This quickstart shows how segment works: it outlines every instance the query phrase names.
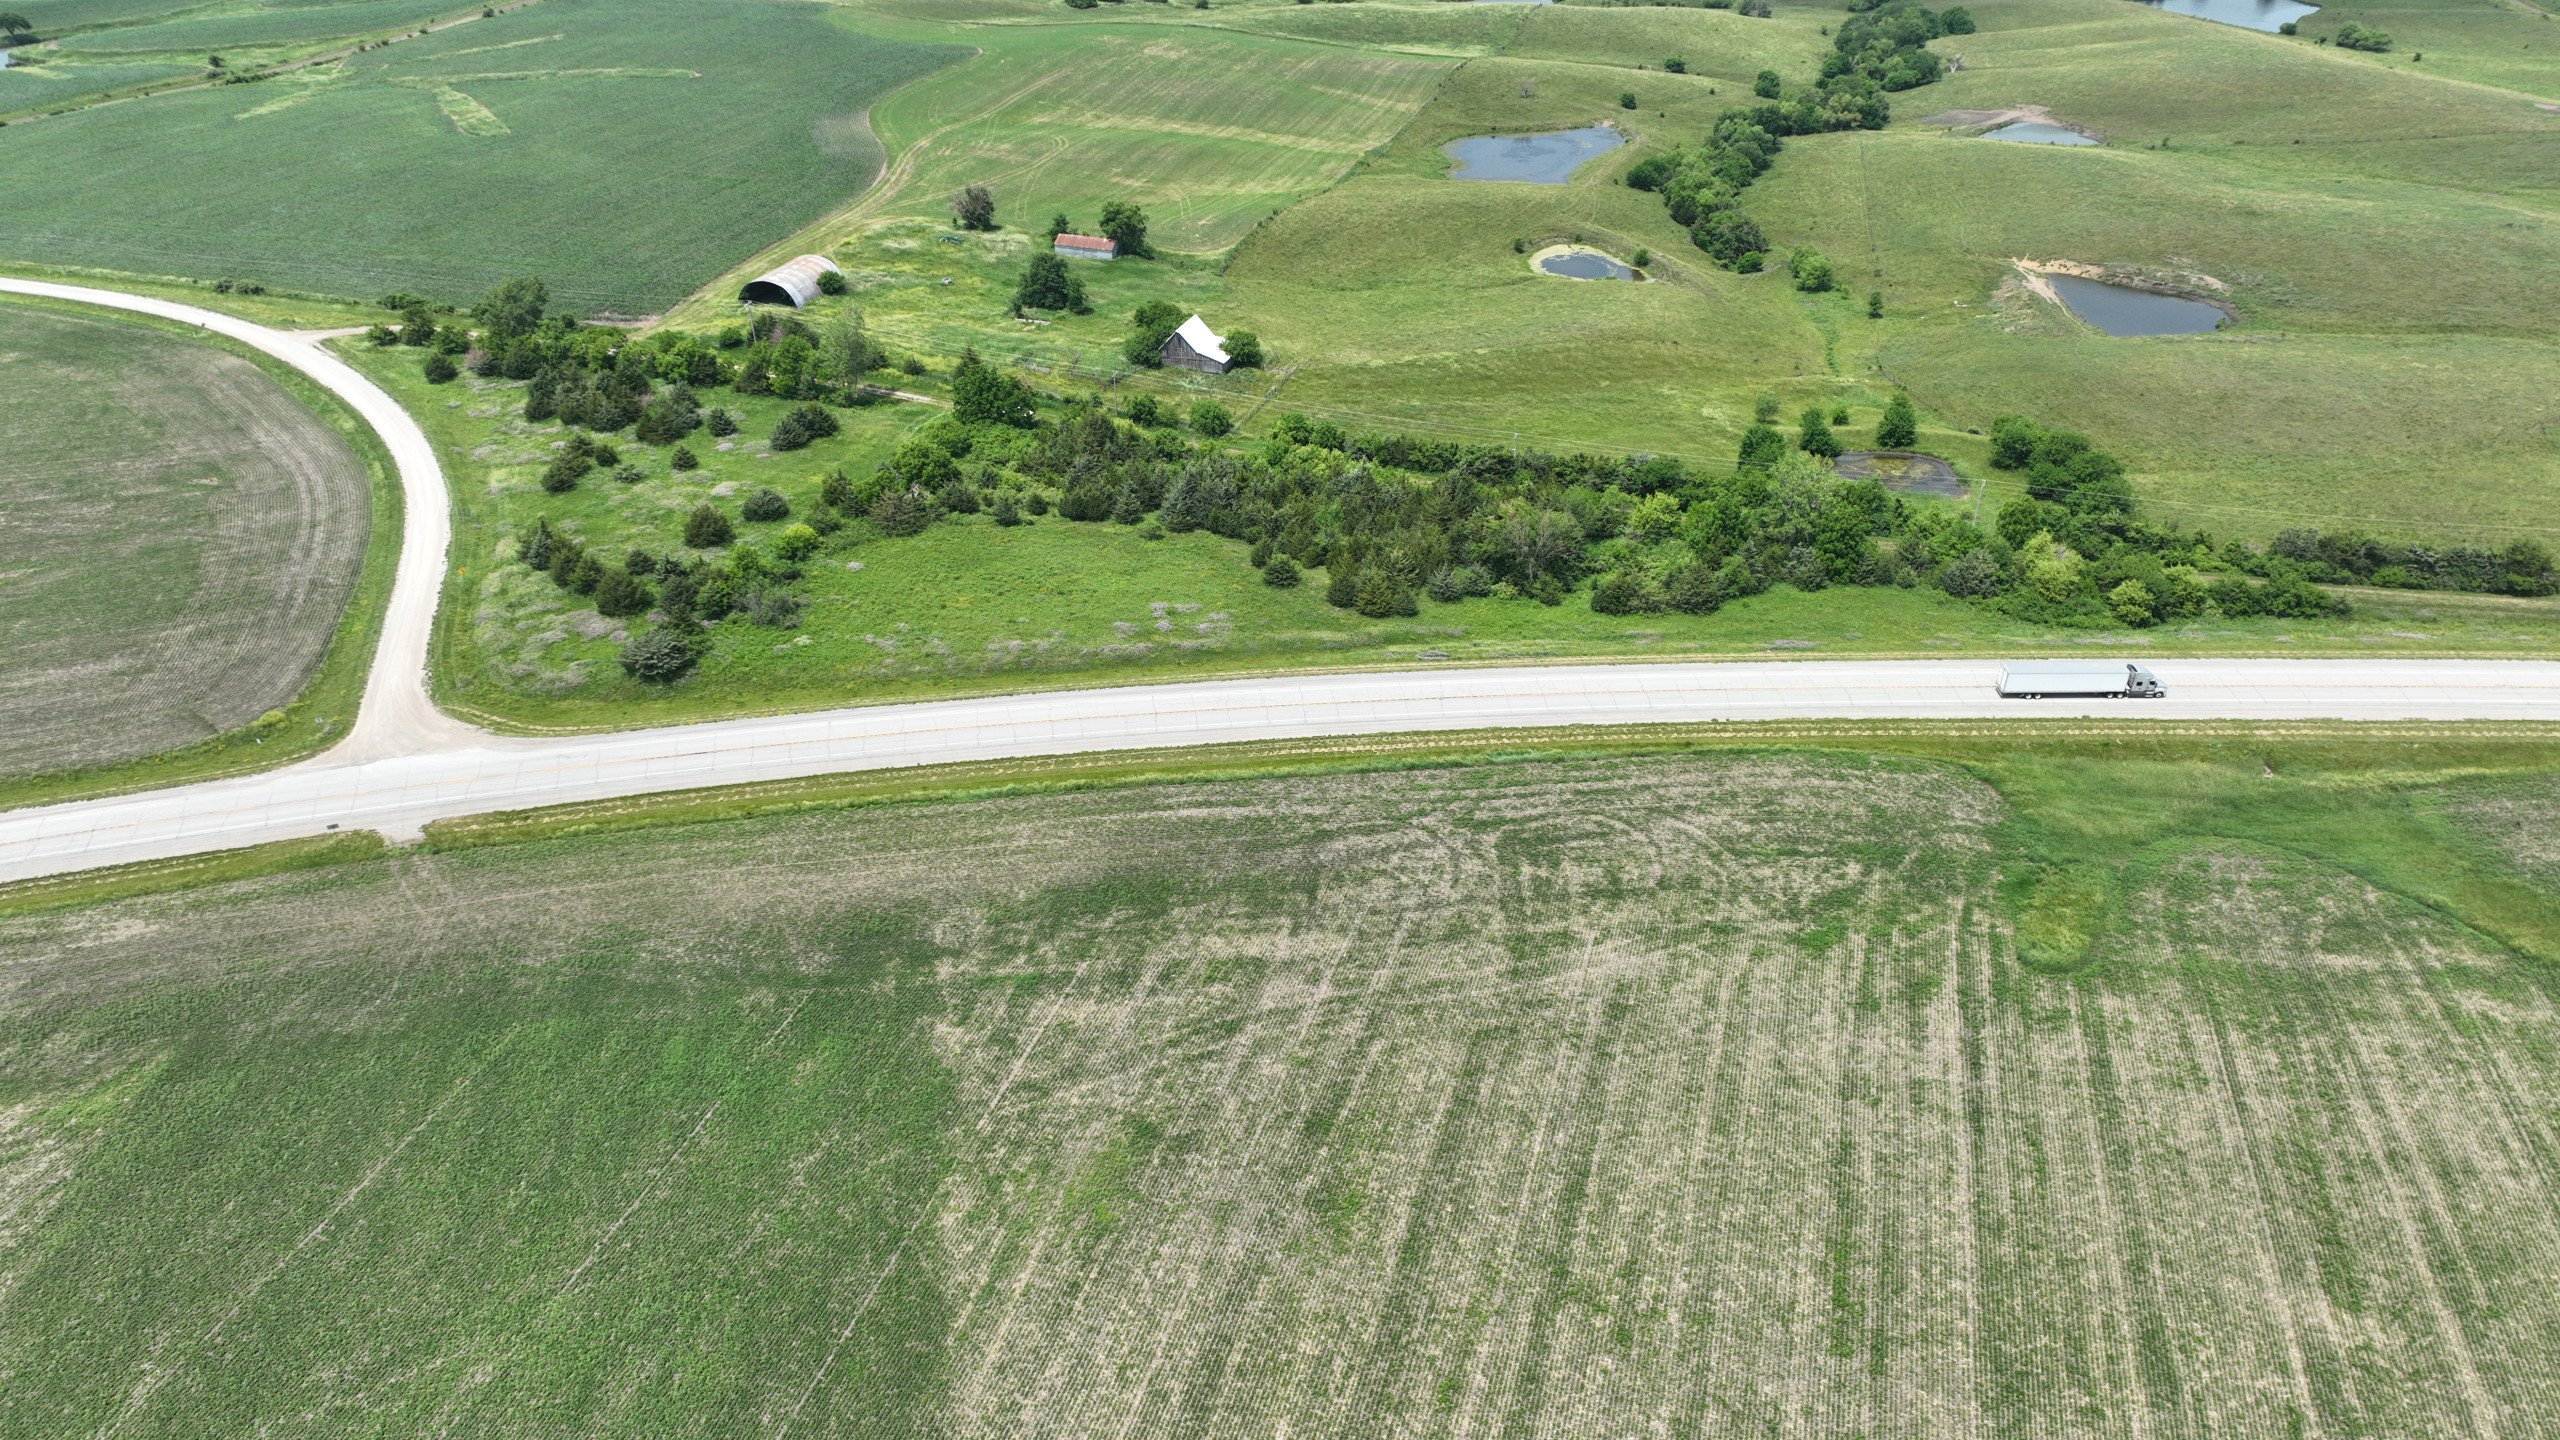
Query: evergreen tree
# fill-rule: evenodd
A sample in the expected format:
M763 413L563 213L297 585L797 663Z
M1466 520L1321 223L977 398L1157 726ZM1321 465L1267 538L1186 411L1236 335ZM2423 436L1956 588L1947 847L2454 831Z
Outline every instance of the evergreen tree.
M1800 432L1798 446L1805 452L1827 459L1837 457L1842 448L1833 433L1822 410L1818 407L1808 407L1802 413L1799 420Z
M734 526L729 518L715 507L706 502L694 507L687 517L683 538L686 546L697 549L709 549L729 545L735 538Z
M1886 404L1876 437L1876 444L1880 449L1895 450L1908 449L1917 442L1917 411L1906 394L1897 393Z

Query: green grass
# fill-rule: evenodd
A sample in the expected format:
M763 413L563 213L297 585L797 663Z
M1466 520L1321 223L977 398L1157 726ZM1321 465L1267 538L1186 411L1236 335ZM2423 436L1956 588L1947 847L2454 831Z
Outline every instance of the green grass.
M463 301L508 275L542 273L564 305L640 313L669 304L741 254L822 214L875 175L881 158L860 117L877 95L959 53L858 34L838 13L793 4L550 1L353 58L292 80L185 93L12 127L0 177L14 198L0 225L0 255L149 272L236 276L366 298L397 287Z
M414 352L349 345L344 352L420 417L454 479L456 536L432 664L441 704L479 723L532 731L608 728L889 700L1345 667L1413 665L1428 650L1452 663L1780 655L1934 656L2106 648L2158 656L2254 654L2536 655L2560 645L2560 601L2361 590L2346 621L2203 620L2101 636L2020 621L1925 590L1777 588L1709 615L1599 616L1579 593L1555 608L1524 600L1421 601L1417 618L1369 621L1325 604L1321 570L1295 590L1272 590L1246 562L1246 545L1200 532L1147 539L1140 528L1045 517L1008 531L983 516L948 518L915 539L883 538L865 521L846 528L804 566L805 614L789 631L723 622L696 672L674 687L646 686L623 675L615 659L630 630L516 561L516 537L541 517L607 555L678 552L684 513L706 499L735 516L747 492L769 485L805 514L830 468L866 475L935 411L891 403L843 412L844 434L803 451L771 456L764 442L786 405L715 392L706 398L739 414L744 430L725 454L702 432L687 441L705 460L700 471L675 473L666 448L616 441L646 478L628 486L594 472L565 497L542 493L538 474L565 430L521 420L522 385L468 380L431 388L418 376ZM739 525L752 543L790 522ZM1862 409L1849 437L1876 420ZM2013 489L2004 478L1984 508ZM939 376L901 382L938 389Z
M66 52L94 54L170 52L190 54L200 62L209 53L235 52L247 47L291 46L342 38L392 33L449 16L470 13L468 7L451 0L357 0L353 3L273 6L229 13L186 15L157 23L119 26L79 34L65 41Z
M21 48L8 68L0 71L0 116L38 111L104 92L151 85L201 73L197 65L155 61L126 61L99 63L60 58Z
M2293 522L2499 539L2550 528L2547 500L2560 460L2545 431L2560 420L2560 350L2523 317L2560 306L2550 226L2488 196L2381 179L2310 185L2227 153L2005 145L1901 130L1798 141L1751 201L1773 238L1850 257L1848 288L1886 291L1886 321L1849 321L1842 363L1900 380L1929 411L1974 430L2009 412L2066 417L2131 456L2163 513L2224 533L2263 533ZM2217 336L2131 341L2106 339L2019 289L2008 258L2060 259L2215 277L2241 321ZM2435 238L2451 232L2478 238L2450 251Z
M0 1347L20 1411L82 1433L930 1434L1219 1433L1287 1415L1292 1434L1600 1433L1647 1414L1682 1432L2139 1435L2209 1412L2251 1431L2453 1436L2546 1425L2560 1401L2539 1371L2560 1239L2535 1103L2555 1074L2551 896L2524 886L2556 763L2548 741L2127 733L2042 739L1885 738L1329 773L863 809L375 858L172 893L69 903L0 920L0 1166L19 1242L0 1252ZM2112 898L2067 974L2021 958L2010 876L2068 862L2104 873Z
M882 99L867 118L895 159L877 187L819 223L761 251L703 289L675 318L707 322L732 308L738 284L762 266L808 249L833 253L850 268L871 267L876 230L902 242L949 231L949 199L965 183L991 187L1005 228L997 249L1019 274L1019 243L1059 212L1090 228L1108 200L1134 201L1148 210L1150 244L1171 257L1225 251L1271 213L1328 185L1407 122L1450 66L1444 58L1294 41L1179 23L912 29L966 40L979 54ZM946 298L945 313L966 306L975 325L999 322L1011 290L1009 277L992 295L973 291Z
M2358 58L2385 68L2409 67L2553 100L2560 99L2560 18L2547 6L2491 0L2347 0L2325 7L2300 28L2304 38L2335 35L2338 27L2349 21L2388 32L2395 46L2391 55Z
M372 432L296 374L180 328L127 321L82 307L13 302L0 307L0 352L11 375L1 476L27 545L10 578L5 634L12 672L0 692L9 740L0 747L0 802L16 803L283 763L333 741L351 721L398 547L399 496Z

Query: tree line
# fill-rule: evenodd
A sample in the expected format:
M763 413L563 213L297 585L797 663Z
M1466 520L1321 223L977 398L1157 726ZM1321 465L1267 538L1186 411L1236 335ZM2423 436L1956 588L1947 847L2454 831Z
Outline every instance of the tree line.
M1942 34L1973 32L1973 20L1960 6L1938 15L1915 0L1884 0L1880 5L1853 4L1851 17L1839 27L1814 87L1788 98L1776 72L1762 72L1754 86L1761 103L1729 109L1716 119L1701 143L1642 159L1625 176L1629 186L1661 194L1674 220L1688 230L1695 245L1725 267L1743 273L1756 273L1765 264L1768 245L1762 230L1740 209L1740 194L1771 166L1786 137L1856 129L1881 129L1891 116L1886 94L1932 83L1943 75L1943 61L1924 47Z

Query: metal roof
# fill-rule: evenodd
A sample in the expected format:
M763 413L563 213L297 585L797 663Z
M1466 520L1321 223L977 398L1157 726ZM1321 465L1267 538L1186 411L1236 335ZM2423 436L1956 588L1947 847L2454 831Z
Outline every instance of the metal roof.
M819 277L826 273L841 273L840 267L827 257L805 253L769 271L743 286L739 296L743 304L788 304L795 308L804 307L820 293Z
M1099 237L1061 232L1054 239L1054 245L1074 249L1117 253L1117 242L1106 237Z
M1198 355L1223 364L1232 362L1224 347L1223 338L1210 330L1200 316L1195 313L1183 322L1173 333L1180 338Z

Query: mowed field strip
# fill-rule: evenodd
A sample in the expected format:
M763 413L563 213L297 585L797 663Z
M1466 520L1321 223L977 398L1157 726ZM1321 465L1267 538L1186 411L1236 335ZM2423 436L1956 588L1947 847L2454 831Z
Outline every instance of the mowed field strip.
M0 921L0 1347L10 1423L31 1433L1030 1436L2522 1436L2560 1425L2550 1366L2560 1002L2548 967L2327 857L2351 836L2120 841L2108 917L2087 957L2060 968L2025 959L2012 901L2038 868L2022 828L2062 819L1951 765L1842 754L1766 752L1176 785L776 818L423 855ZM2429 845L2517 874L2547 861L2548 776L2369 786L2421 874ZM2333 782L2228 765L2226 823L2245 834ZM2077 802L2126 796L2172 766L2079 765Z

